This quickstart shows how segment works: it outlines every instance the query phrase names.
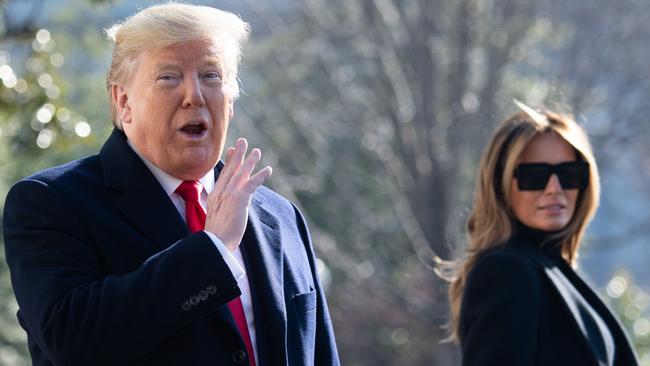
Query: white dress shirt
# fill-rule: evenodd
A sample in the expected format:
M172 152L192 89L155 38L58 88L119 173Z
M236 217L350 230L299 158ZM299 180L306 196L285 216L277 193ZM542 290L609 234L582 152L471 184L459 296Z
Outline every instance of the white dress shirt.
M252 345L255 356L255 360L259 362L256 340L255 326L253 308L249 281L244 268L244 263L240 247L231 253L220 239L214 234L208 231L204 231L211 239L221 254L236 280L242 293L241 298L242 304L245 314ZM183 220L186 221L185 212L185 202L175 191L183 181L168 174L143 157L132 145L127 138L127 143L142 160L152 173L170 198ZM203 187L200 196L200 202L205 212L206 212L208 194L211 193L215 186L214 171L212 168L206 175L198 180Z

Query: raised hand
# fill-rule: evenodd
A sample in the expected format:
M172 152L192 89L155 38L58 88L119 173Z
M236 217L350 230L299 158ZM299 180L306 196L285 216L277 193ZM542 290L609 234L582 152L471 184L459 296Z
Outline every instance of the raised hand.
M240 137L236 142L235 147L227 148L225 165L220 173L214 189L208 197L205 230L215 234L226 246L230 251L234 251L240 244L247 223L248 209L254 192L272 173L271 167L267 166L251 176L255 167L261 158L261 151L255 147L245 159L248 146L246 139Z

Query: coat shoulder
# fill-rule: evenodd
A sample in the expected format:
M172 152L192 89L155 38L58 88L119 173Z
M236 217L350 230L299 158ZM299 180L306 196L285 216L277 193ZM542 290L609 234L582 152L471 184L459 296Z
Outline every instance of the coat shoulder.
M471 291L472 288L481 287L491 283L493 288L494 284L501 284L498 288L521 292L538 292L542 290L543 269L527 251L508 243L508 244L491 249L487 251L479 258L469 274L467 280L467 289Z
M467 276L461 308L461 338L464 339L470 324L474 324L477 319L487 315L494 317L498 314L506 318L514 316L522 316L530 318L537 316L539 306L543 297L545 297L545 289L543 269L525 252L506 245L487 250L477 261Z
M41 216L45 206L51 206L56 203L59 211L65 206L69 208L80 202L87 202L89 192L95 192L103 189L104 183L101 166L97 156L91 156L36 172L18 181L9 189L5 201L5 224L7 224L7 218L29 211L36 212ZM62 212L53 213L54 217L61 216Z
M265 186L259 186L254 195L255 199L263 203L263 206L267 209L271 211L287 215L295 215L296 205L292 202L278 193L271 189Z
M474 268L489 267L496 267L506 269L533 273L534 272L541 268L525 249L523 250L510 242L505 244L488 250L480 256L476 263Z
M99 157L94 155L75 160L64 164L42 170L34 173L20 180L17 184L24 181L37 181L48 185L61 186L69 185L76 186L80 184L87 184L91 181L95 181L101 178L102 169Z

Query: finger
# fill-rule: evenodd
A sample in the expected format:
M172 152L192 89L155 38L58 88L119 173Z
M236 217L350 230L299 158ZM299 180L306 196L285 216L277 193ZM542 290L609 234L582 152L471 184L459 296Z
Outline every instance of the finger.
M233 153L231 153L231 161L236 164L236 168L238 168L241 164L248 148L248 144L246 139L244 138L238 138L235 144L235 146L233 150Z
M230 161L232 155L235 149L234 147L230 147L226 150L225 159L224 163L228 163L226 162Z
M230 181L232 177L237 171L241 165L248 146L246 139L242 138L238 138L236 142L235 147L232 153L231 152L224 167L220 173L215 188L216 191L222 191Z
M261 152L258 148L254 148L243 163L238 172L234 175L233 180L236 184L240 184L247 181L254 169L256 164L260 161L261 157Z
M252 193L261 185L265 182L264 181L272 175L272 168L269 166L267 166L262 169L250 177L247 183L247 190Z

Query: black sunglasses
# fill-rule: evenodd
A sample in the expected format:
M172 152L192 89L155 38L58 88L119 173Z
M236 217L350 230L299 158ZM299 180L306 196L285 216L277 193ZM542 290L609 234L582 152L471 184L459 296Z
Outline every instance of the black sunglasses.
M582 190L587 187L589 180L589 164L584 161L576 161L572 162L567 162L554 165L545 163L523 163L518 165L514 172L514 176L517 180L518 187L520 191L529 191L544 190L552 174L556 174L563 189L578 189Z

